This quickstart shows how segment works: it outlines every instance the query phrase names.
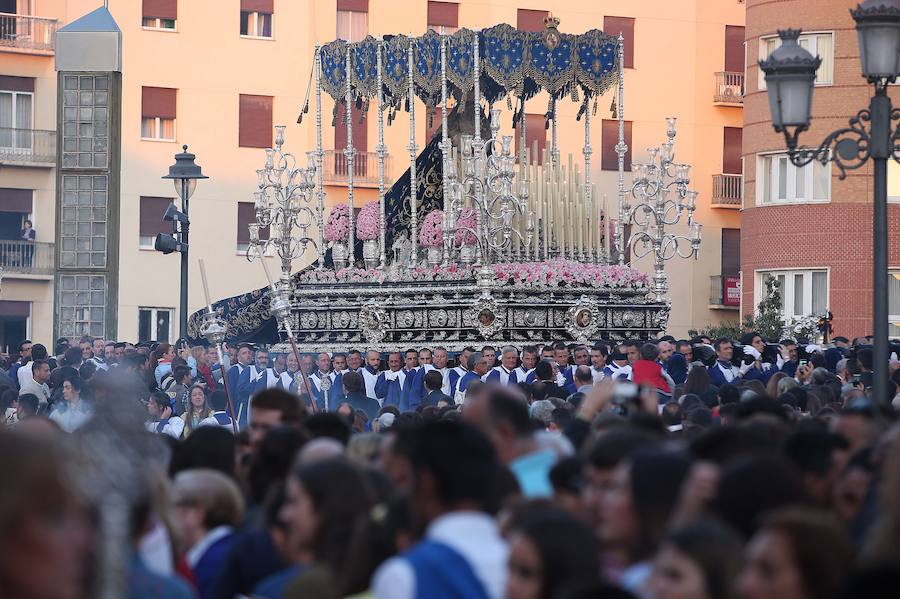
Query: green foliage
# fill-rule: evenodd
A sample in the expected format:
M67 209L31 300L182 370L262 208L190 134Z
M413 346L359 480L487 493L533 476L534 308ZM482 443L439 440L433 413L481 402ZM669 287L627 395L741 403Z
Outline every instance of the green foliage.
M690 329L687 335L691 338L702 336L706 336L713 340L722 337L726 337L731 339L735 339L739 338L743 331L740 322L736 321L723 321L716 324L710 324L700 329Z
M766 339L773 341L779 341L784 332L785 326L782 309L782 298L778 281L775 277L765 277L766 288L764 297L757 306L756 315L747 315L744 325L747 330L755 330Z

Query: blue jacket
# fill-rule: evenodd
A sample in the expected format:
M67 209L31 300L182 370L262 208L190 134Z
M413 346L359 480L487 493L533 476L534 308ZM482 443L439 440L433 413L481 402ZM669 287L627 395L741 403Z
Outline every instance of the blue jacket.
M401 386L399 376L393 380L386 379L386 374L390 371L386 371L379 374L375 387L376 397L382 401L382 405L392 405L396 406L402 411L408 410L408 399L404 394L404 388L408 387L407 383L411 384L411 377L405 378Z
M243 366L235 363L227 372L228 383L234 405L236 415L232 415L237 421L239 429L245 428L247 424L250 398L255 390L255 386L250 378L250 366Z
M468 387L472 381L481 380L478 374L473 371L468 371L459 381L458 386L458 390L462 392L466 392Z
M403 559L408 562L414 574L416 599L488 599L489 595L474 571L472 565L458 552L445 544L425 539L402 555Z
M213 585L221 570L222 565L235 539L235 535L231 533L216 541L207 548L194 567L193 571L200 599L217 599L214 593Z
M567 366L564 372L563 371L564 382L562 386L570 395L577 391L577 387L574 380L574 366Z
M664 366L667 373L673 380L676 385L681 384L685 382L688 374L688 367L685 356L683 354L675 352L671 354L667 364Z
M502 383L502 379L501 375L506 371L502 365L494 368L486 375L485 382ZM508 372L507 385L515 385L520 382L527 382L525 381L519 381L516 369Z
M449 371L448 376L449 383L450 387L450 393L451 397L455 397L457 391L459 380L469 372L469 371L460 367L455 367Z

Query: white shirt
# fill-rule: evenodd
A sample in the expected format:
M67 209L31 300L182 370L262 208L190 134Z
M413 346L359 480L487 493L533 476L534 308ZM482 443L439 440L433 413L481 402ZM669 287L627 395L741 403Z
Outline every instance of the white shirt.
M216 542L233 532L232 526L223 525L215 528L210 531L199 541L187 551L185 558L189 566L193 569L197 564L209 548Z
M604 377L603 369L597 369L593 366L590 366L591 371L593 379L593 381L595 384L601 381Z
M518 366L514 371L516 375L517 382L521 383L526 382L528 376L532 373L533 369L526 370L523 366Z
M20 389L25 386L28 381L34 381L32 374L33 359L27 363L19 368L16 372L19 384Z
M442 374L443 382L441 390L445 395L450 396L450 390L449 373L450 369L446 367L440 369L436 368L434 369Z
M160 432L162 434L167 434L176 439L180 439L185 427L185 421L180 416L174 416L165 424ZM145 424L146 429L150 432L156 433L159 421L147 421Z
M97 370L109 370L109 365L106 361L102 359L98 359L97 357L93 357L89 360L95 364Z
M501 599L504 595L506 582L509 550L505 540L501 536L495 520L486 514L472 511L450 512L434 520L427 529L426 538L447 545L462 556L469 565L491 599ZM378 568L373 578L372 591L376 599L413 599L416 595L415 573L408 561L400 555L390 559Z
M375 387L380 371L373 374L369 371L367 367L362 367L359 371L363 378L365 385L366 395L373 398L376 397L375 391Z

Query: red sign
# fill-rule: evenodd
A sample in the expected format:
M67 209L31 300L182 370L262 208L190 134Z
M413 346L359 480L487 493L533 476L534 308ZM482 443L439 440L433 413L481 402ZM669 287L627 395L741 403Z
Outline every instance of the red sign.
M734 276L725 276L723 279L723 305L728 306L740 306L741 294L741 288L740 277Z

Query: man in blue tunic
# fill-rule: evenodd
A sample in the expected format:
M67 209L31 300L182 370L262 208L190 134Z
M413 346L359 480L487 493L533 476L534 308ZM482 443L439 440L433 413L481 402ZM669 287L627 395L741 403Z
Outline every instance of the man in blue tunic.
M236 419L240 430L246 427L249 410L249 403L256 381L251 380L251 370L254 360L254 347L250 344L245 343L238 346L237 361L227 372L229 389L232 395L236 415L230 415Z
M389 355L388 362L389 370L379 374L375 387L375 394L382 406L387 405L401 406L403 391L406 379L406 375L403 371L402 366L402 357L400 352L393 352Z

